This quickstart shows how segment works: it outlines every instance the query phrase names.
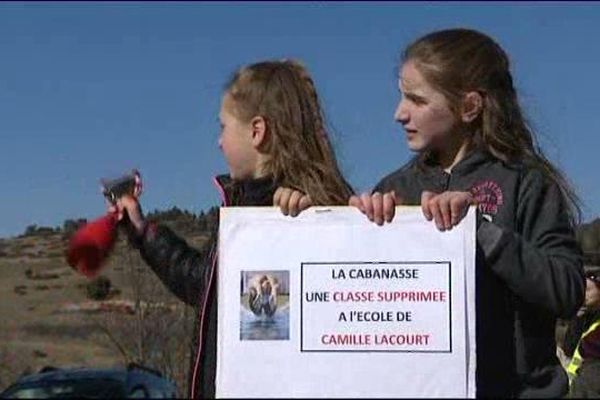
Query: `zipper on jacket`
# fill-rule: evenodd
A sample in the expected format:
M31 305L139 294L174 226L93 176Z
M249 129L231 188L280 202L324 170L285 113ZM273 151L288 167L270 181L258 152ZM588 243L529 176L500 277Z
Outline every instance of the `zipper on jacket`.
M208 302L208 298L212 285L217 262L218 236L217 240L213 246L213 248L210 253L212 255L208 258L212 259L211 270L207 287L201 304L199 318L200 320L198 338L198 345L196 359L192 376L192 381L190 387L190 398L194 399L197 389L196 385L200 364L202 349L204 322L206 311L206 307ZM224 189L215 176L213 181L221 196L223 206L227 206L228 204L227 198Z
M444 187L443 191L447 191L450 189L450 185L452 174L453 173L448 173L444 171L443 172L445 180Z

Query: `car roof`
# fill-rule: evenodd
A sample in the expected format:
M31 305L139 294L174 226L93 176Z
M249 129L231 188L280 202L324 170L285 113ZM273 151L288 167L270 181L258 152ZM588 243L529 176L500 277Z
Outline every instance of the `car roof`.
M140 384L147 385L149 390L158 390L176 393L177 389L175 382L168 378L163 376L160 372L137 364L132 363L125 367L99 368L90 367L66 368L43 367L38 373L34 373L20 378L3 393L17 387L32 385L44 385L47 381L50 385L62 381L69 381L86 379L101 380L109 380L123 384L126 390L130 390Z
M92 379L107 379L126 382L127 378L128 370L124 368L88 368L83 367L79 368L70 368L66 369L60 368L52 369L48 369L40 373L36 373L19 378L19 383L28 383L63 380L84 379L88 378Z

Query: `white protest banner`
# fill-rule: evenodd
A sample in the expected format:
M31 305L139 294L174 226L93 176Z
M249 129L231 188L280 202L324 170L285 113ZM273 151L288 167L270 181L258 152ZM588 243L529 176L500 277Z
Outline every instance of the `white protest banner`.
M475 244L475 210L473 206L458 226L447 232L439 232L433 222L426 221L419 207L397 207L394 222L378 227L356 209L348 207L312 208L293 218L283 216L277 208L245 208L221 208L219 242L218 299L219 306L216 395L220 397L475 397L475 307L474 292Z

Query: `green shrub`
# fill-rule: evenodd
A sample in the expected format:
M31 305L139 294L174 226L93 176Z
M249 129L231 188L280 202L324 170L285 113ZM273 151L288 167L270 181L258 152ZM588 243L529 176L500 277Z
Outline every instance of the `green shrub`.
M93 300L103 300L107 298L110 292L111 288L111 282L109 278L102 276L100 276L91 281L86 285L87 297Z

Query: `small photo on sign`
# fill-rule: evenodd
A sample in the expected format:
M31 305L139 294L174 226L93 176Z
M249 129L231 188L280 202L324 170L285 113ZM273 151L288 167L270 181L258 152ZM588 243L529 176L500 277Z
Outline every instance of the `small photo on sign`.
M241 271L240 314L240 340L289 340L289 271L275 270L268 271Z

